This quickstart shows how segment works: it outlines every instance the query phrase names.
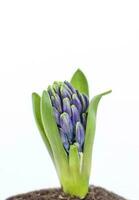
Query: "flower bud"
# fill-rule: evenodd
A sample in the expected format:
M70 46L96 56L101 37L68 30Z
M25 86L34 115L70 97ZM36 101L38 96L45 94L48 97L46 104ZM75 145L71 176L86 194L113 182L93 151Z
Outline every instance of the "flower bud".
M77 108L79 111L80 113L82 110L82 106L81 102L78 97L77 94L73 94L72 97L72 104L74 104Z
M70 144L69 144L67 136L61 128L60 129L60 134L63 145L66 151L69 152L69 150Z
M80 115L78 110L76 106L75 105L71 105L71 107L72 117L71 117L73 125L77 124L75 123L79 121L80 121Z
M68 81L64 81L64 82L72 92L72 93L76 93L76 91L73 87Z
M73 139L73 128L71 120L68 114L68 113L65 112L61 114L60 117L60 125L65 134L67 134L69 142L71 143Z
M81 123L79 122L77 122L76 125L76 141L79 145L79 151L82 151L82 146L84 142L84 129Z
M82 94L77 91L77 95L81 102L82 106L82 112L86 112L87 108L88 108L89 102L88 97L86 95Z
M68 113L71 118L71 108L69 99L67 97L63 99L63 112L64 112Z
M60 98L56 93L55 96L51 96L52 105L61 113L62 111L61 102Z
M62 98L66 98L66 97L70 99L71 97L71 95L69 91L65 89L67 88L63 85L60 87L61 96Z
M60 84L59 83L55 81L53 84L53 86L52 86L55 92L59 95L60 93Z
M60 124L60 114L56 108L54 107L53 107L55 118L58 125Z
M55 92L53 88L51 87L53 86L48 86L48 92L50 96L51 98L51 96L55 96Z

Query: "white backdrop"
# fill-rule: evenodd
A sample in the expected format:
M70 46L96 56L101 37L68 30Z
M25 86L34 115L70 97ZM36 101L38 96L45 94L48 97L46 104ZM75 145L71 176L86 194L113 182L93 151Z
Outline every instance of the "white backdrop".
M60 186L55 171L35 124L32 111L31 97L31 93L35 91L40 93L51 83L55 80L69 80L73 72L79 67L82 69L88 78L90 86L91 96L111 88L113 93L103 98L100 104L98 112L96 136L94 148L92 173L90 181L93 184L102 186L126 197L132 200L139 200L139 96L139 4L138 0L119 0L115 1L107 0L88 1L76 0L67 1L63 0L56 1L52 0L38 1L34 0L14 1L2 0L0 3L0 200L2 200L11 195L37 189Z

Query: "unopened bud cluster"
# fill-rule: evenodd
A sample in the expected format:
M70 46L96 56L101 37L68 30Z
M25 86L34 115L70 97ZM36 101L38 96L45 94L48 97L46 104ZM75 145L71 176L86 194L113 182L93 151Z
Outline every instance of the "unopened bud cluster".
M88 97L85 95L80 93L74 88L72 86L69 82L65 81L63 82L54 82L54 84L53 85L48 87L48 91L52 104L56 121L59 131L63 145L67 153L69 152L70 145L75 143L79 146L78 147L79 152L82 152L84 143L86 125L87 117L87 110L89 103Z

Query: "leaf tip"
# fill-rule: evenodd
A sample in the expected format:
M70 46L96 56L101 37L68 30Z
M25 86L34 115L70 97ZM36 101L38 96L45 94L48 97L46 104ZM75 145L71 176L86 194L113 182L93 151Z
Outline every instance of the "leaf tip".
M35 92L33 92L31 96L32 97L32 101L37 101L35 100L41 97Z
M112 92L111 88L110 90L107 91L102 94L105 95L106 95Z
M47 92L48 91L44 90L43 89L42 96L46 96Z
M88 97L89 95L89 91L88 82L86 77L82 70L79 68L78 68L73 75L70 82L75 88L76 89L80 92L86 94Z
M82 73L83 74L82 70L79 68L78 67L75 73L77 72L78 73Z
M78 67L74 74L80 74L85 77L85 75L81 69L79 68Z
M32 93L32 97L36 96L37 94L38 93L34 92Z

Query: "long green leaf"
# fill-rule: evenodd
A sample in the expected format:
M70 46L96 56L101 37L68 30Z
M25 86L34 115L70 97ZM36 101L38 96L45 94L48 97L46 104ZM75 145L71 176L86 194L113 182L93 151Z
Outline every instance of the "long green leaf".
M46 135L47 135L45 132L42 122L40 110L40 97L37 93L33 93L32 96L32 101L34 116L36 123L40 133L45 145L46 145L46 146L51 157L54 163L54 160L52 150L48 139Z
M111 90L104 93L98 95L94 97L90 103L88 111L87 125L86 129L85 140L84 148L83 159L83 166L82 171L84 175L88 180L89 182L90 173L91 169L92 155L92 151L94 140L95 133L96 121L96 116L97 112L98 104L102 96L103 96L111 92Z
M89 94L88 83L87 79L84 74L79 68L73 75L70 82L74 87L75 88L80 92L87 95L89 98Z
M55 160L56 166L59 176L63 173L63 174L67 174L67 170L68 162L67 155L65 151L62 143L61 140L58 128L56 124L55 118L54 115L52 106L49 95L47 91L44 91L42 95L41 104L41 112L42 120L44 128L47 133L47 136L50 143L51 147L53 151L54 158Z

